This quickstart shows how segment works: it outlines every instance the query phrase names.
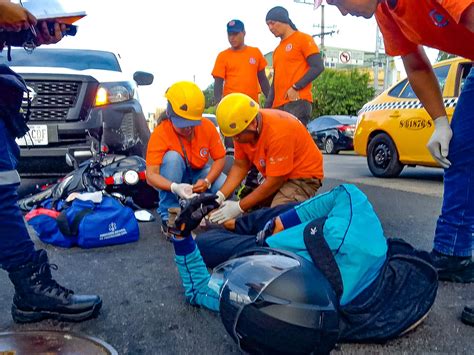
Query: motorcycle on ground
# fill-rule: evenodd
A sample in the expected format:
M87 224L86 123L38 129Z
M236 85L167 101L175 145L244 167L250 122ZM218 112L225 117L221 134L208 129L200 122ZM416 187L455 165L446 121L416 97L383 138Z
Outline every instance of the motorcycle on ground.
M108 149L102 142L103 127L94 133L88 132L91 139L90 158L80 163L76 157L84 156L84 152L75 152L74 149L69 149L66 155L66 163L75 169L55 183L47 186L19 200L18 205L22 211L27 212L40 205L46 200L51 199L53 205L58 201L65 200L73 193L104 191L117 199L124 204L136 211L156 207L158 200L158 193L146 183L146 163L144 159L138 156L108 155ZM137 214L141 216L147 215L143 211ZM145 217L152 221L153 215Z

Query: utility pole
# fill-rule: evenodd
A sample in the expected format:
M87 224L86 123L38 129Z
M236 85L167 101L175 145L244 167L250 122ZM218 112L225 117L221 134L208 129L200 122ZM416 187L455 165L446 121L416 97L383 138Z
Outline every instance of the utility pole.
M325 29L324 14L324 10L325 4L321 5L321 52L325 53L324 52L324 45Z
M374 88L376 95L378 91L378 81L379 67L380 61L379 61L380 41L380 33L378 25L376 27L376 39L375 58L373 63L374 67Z

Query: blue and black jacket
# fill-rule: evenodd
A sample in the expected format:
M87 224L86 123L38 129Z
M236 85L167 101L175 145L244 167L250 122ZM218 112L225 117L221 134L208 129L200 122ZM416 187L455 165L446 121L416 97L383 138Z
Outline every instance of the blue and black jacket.
M354 185L346 184L337 187L327 193L316 196L280 215L285 229L281 232L269 237L266 241L270 247L286 250L296 253L312 262L304 242L303 231L306 225L313 220L323 217L327 218L324 227L324 237L334 255L342 277L343 285L343 293L341 299L341 305L347 304L352 300L377 278L386 259L387 251L387 243L379 220L365 194ZM187 301L192 304L202 306L215 311L219 309L219 294L208 286L210 276L199 251L193 239L188 238L183 240L174 242L176 256L175 260L184 286Z

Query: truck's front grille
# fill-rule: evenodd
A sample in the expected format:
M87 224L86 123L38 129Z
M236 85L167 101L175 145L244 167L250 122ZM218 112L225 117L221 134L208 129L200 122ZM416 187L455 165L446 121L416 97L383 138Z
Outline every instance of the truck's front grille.
M67 117L69 109L75 106L81 84L81 82L75 81L63 81L41 80L26 80L27 85L33 92L30 91L30 99L33 99L31 106L31 113L30 120L35 121L58 121L65 120ZM23 107L26 108L26 101L23 102Z

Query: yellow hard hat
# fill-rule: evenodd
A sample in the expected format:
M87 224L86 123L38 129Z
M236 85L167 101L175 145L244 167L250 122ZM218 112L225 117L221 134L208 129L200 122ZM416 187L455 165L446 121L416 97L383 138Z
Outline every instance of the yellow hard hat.
M246 95L241 93L231 93L223 98L218 105L216 112L216 116L219 127L222 134L227 137L232 137L244 131L255 118L259 110L259 106L253 99Z
M205 98L203 93L197 85L191 82L185 81L181 81L174 84L167 89L165 96L170 103L175 114L183 118L190 120L201 120L205 105Z

